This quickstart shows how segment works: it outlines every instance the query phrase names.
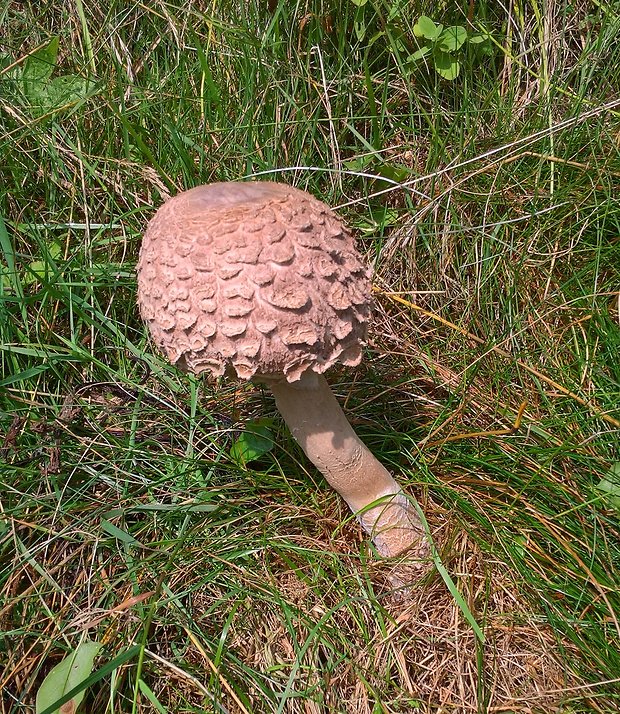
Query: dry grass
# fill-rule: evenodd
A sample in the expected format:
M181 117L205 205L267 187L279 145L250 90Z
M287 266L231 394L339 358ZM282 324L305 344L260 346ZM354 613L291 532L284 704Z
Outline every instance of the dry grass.
M146 654L148 675L159 701L171 711L180 711L191 702L200 708L213 694L213 679L218 683L221 704L230 712L262 711L260 692L248 687L250 705L244 705L236 694L244 667L264 673L273 688L325 692L320 707L311 696L285 706L287 712L325 711L359 714L375 712L377 697L383 702L383 711L458 712L560 712L570 701L588 701L588 691L597 692L594 684L581 692L578 678L564 667L565 658L577 656L576 648L538 619L513 571L481 549L479 544L444 512L442 533L450 541L442 556L460 590L485 630L486 642L481 644L463 618L457 603L436 574L413 588L406 602L359 589L359 572L347 538L329 545L332 551L342 546L341 565L346 574L350 596L343 599L342 589L320 590L309 572L295 569L265 553L250 582L246 571L238 570L239 588L234 595L218 584L197 587L184 606L191 615L191 624L167 624L173 604L160 594L160 605L152 622L151 643ZM92 563L93 543L66 544L37 554L37 561L45 565L45 576L38 576L31 566L19 563L4 595L11 600L1 613L4 630L20 627L26 612L39 609L38 638L21 638L5 663L2 684L7 693L33 690L41 677L40 662L53 646L58 620L64 621L63 634L71 640L78 634L94 630L108 647L133 640L141 622L135 610L155 597L145 581L141 598L112 562L103 566ZM167 582L171 591L191 591L205 564L195 568L170 571ZM199 635L220 627L226 636L225 666ZM324 548L325 538L293 540L293 545L310 550ZM370 577L380 584L383 567L370 563ZM183 668L177 665L181 640L183 644ZM23 523L20 535L27 542L28 525ZM323 658L330 663L328 674L319 665ZM104 599L115 607L97 607ZM442 509L432 510L435 522ZM52 581L54 596L46 596ZM332 661L340 648L340 661Z

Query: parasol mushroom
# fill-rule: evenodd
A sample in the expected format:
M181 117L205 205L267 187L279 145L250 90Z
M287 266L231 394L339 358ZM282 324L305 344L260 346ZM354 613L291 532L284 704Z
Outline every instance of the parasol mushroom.
M228 182L197 187L168 200L151 219L143 239L138 266L138 298L140 310L155 341L174 365L196 374L229 375L266 383L274 394L277 407L297 442L330 484L342 496L370 536L381 556L390 557L409 551L418 557L428 553L426 538L415 507L394 479L357 437L322 374L337 362L353 367L360 362L370 314L370 272L355 249L352 235L327 205L305 192L277 182Z

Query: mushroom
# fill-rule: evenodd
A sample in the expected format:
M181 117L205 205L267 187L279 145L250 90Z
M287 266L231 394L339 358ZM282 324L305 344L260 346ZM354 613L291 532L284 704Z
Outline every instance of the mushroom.
M281 415L306 455L347 503L384 558L410 551L419 557L428 553L426 536L415 506L384 466L380 464L354 432L322 374L337 362L350 367L360 363L371 307L370 272L355 249L352 235L328 206L307 193L284 184L268 182L229 182L200 186L177 195L159 208L144 234L138 265L138 303L154 340L174 365L196 374L229 375L262 382L270 387Z

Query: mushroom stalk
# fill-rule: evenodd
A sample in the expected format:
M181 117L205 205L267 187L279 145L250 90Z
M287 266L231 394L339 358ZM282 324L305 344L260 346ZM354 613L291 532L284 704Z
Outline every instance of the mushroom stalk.
M389 472L376 459L355 433L323 376L307 370L297 382L290 383L285 380L268 380L278 408L292 434L310 460L325 477L329 484L344 498L364 529L370 534L380 555L386 557L396 556L412 548L419 555L427 551L424 529L413 505Z

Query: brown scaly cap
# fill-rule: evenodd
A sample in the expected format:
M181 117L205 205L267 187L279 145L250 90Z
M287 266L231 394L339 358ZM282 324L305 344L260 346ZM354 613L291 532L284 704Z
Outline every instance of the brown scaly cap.
M232 370L243 379L285 376L289 382L296 381L307 368L322 374L336 362L351 366L359 364L370 313L370 271L363 265L351 234L327 205L305 192L283 184L267 182L230 182L201 186L179 194L162 205L149 224L142 243L138 265L138 300L142 317L147 323L154 339L173 364L196 374L208 371L218 376Z

